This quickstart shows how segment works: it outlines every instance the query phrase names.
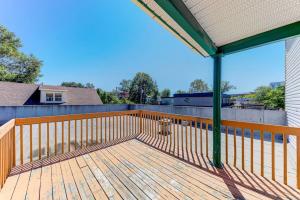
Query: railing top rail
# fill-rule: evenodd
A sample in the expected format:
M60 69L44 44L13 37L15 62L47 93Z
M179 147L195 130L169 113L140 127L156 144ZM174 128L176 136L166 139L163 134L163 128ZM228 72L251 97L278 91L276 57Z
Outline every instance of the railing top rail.
M18 125L25 125L43 123L58 122L72 120L77 120L94 118L103 117L115 116L119 116L129 114L136 114L140 112L137 110L129 110L127 111L122 111L102 112L93 113L79 114L60 115L54 116L46 116L27 118L16 118L15 120L15 124Z
M15 119L12 119L0 127L0 139L5 135L13 128L14 128L15 124Z
M236 121L230 120L221 120L221 124L224 126L228 126L231 127L248 129L257 130L261 130L272 133L276 133L287 134L291 135L300 136L300 128L294 127L290 127L281 125L263 124L251 122ZM142 110L142 112L147 113L149 113L155 115L161 115L177 119L195 121L203 121L212 124L213 120L209 118L202 118L194 116L181 115L177 114L166 113L154 111Z
M233 120L222 120L221 123L222 125L232 127L248 129L256 130L260 130L272 133L278 133L291 135L300 136L300 128L296 127L290 127L281 125L263 124L256 123L252 122L232 121Z
M212 123L212 119L206 118L202 118L194 116L184 115L175 114L169 113L159 112L155 111L141 110L141 111L145 113L149 113L153 115L165 116L166 117L178 119L182 120L195 121L203 121L203 122L211 124Z

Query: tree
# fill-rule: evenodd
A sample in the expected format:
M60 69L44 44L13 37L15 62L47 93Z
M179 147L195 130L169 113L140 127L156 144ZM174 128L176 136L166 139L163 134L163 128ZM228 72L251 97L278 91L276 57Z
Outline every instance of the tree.
M90 88L94 89L96 87L91 83L86 83L85 88Z
M9 31L4 27L0 25L0 81L22 82L23 83L32 83L36 82L41 75L40 73L40 69L42 65L42 61L38 60L35 56L31 55L26 55L19 50L22 46L20 39L15 36L15 34Z
M264 103L267 99L268 94L272 89L269 87L265 86L262 86L258 87L255 91L255 100L259 103L263 103L264 105Z
M97 91L98 94L100 98L104 105L105 104L119 104L122 102L117 98L118 97L114 95L110 92L107 92L103 90L98 88Z
M118 89L119 91L124 92L129 92L131 83L133 81L124 79L120 82Z
M63 82L62 81L61 86L69 87L84 88L95 88L95 86L91 83L86 83L85 85L81 83L77 82Z
M186 91L182 90L178 90L174 93L177 94L181 94L188 93Z
M267 93L266 100L265 99L264 104L267 108L272 109L284 109L285 107L285 88L284 86L280 86L271 90Z
M263 86L259 87L255 90L255 100L259 103L263 104L267 109L284 109L285 105L285 88L284 86L280 86L276 88L272 89L271 87Z
M136 74L132 81L130 85L129 94L129 100L130 100L136 103L146 103L147 98L149 98L153 100L158 97L154 97L158 94L158 89L156 84L151 77L151 76L145 73L140 72Z
M171 90L167 88L163 90L162 90L160 94L161 94L161 97L170 97L171 95Z
M205 92L209 91L209 87L208 86L204 81L200 79L197 79L192 82L191 81L189 91L190 93L201 92Z
M236 88L234 85L230 85L229 81L222 81L221 86L221 93L225 93L233 89L237 89Z

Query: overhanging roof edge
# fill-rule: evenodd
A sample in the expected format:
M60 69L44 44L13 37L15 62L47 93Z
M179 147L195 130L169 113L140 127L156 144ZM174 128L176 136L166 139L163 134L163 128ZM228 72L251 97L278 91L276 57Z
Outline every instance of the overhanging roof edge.
M186 7L183 2L179 1L167 0L154 0L173 20L195 40L210 56L215 54L217 52L217 48L204 30L198 22L197 25L197 30L194 28L196 28L191 22L191 17L187 18L187 15L189 11Z
M192 44L179 33L163 19L158 15L150 8L141 0L132 0L135 4L143 10L152 18L169 31L193 50L199 53L203 56L207 56L209 55L204 55L203 52L200 51ZM202 50L206 53L207 53L203 48Z
M294 23L274 29L261 33L230 43L222 46L218 47L218 52L220 52L225 55L230 54L241 51L256 47L267 44L273 42L282 40L287 38L294 37L300 35L300 21Z

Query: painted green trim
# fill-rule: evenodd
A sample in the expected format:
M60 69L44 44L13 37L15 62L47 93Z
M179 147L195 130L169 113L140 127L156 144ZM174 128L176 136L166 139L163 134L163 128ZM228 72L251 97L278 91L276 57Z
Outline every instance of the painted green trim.
M200 51L187 40L183 37L172 27L158 15L141 0L137 0L142 6L155 16L158 20L170 29L179 37L192 47L193 49L199 53L204 56Z
M220 168L222 167L221 158L221 73L222 55L220 54L215 54L217 55L213 56L214 61L213 90L213 162L216 167Z
M185 6L182 2L178 1L166 0L155 0L156 3L182 28L207 52L207 54L211 56L215 54L217 50L217 48L201 26L197 22L197 28L195 25L191 20L193 16L190 13L189 17L186 17L188 12L190 12Z
M222 52L224 55L233 53L251 48L263 45L269 43L300 35L300 21L284 26L268 31L237 41L227 44L218 48L218 52Z

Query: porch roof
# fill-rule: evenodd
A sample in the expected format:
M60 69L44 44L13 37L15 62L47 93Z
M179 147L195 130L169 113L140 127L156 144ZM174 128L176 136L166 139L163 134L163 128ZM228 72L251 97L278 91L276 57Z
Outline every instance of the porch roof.
M264 44L299 35L300 33L300 1L296 0L276 0L272 1L264 0L238 1L208 0L132 0L155 20L163 26L191 48L204 56L212 56L217 53L224 54L228 54Z

